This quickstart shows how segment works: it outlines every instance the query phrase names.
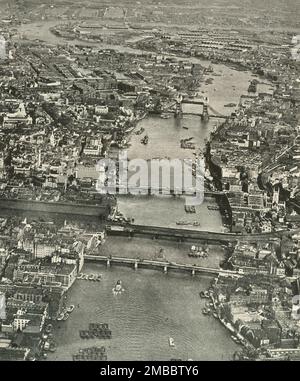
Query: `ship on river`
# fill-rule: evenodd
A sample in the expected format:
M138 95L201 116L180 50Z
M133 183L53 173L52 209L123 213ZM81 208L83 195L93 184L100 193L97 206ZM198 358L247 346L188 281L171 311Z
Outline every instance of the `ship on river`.
M145 136L141 141L142 144L147 145L149 141L149 139L148 135L145 135Z

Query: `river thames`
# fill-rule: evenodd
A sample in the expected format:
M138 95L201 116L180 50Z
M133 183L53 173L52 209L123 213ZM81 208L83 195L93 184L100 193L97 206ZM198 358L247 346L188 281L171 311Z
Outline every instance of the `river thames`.
M108 360L169 360L173 358L185 360L230 360L238 347L231 339L228 331L212 316L203 316L202 310L207 300L200 299L199 292L209 286L212 278L173 273L164 274L158 271L113 267L109 269L100 265L86 264L82 272L103 274L102 282L96 282L77 280L68 294L68 305L75 304L75 309L68 321L55 323L54 335L58 345L56 352L48 356L48 360L71 360L73 355L80 349L92 346L105 346L107 350ZM193 153L200 153L215 126L222 121L214 118L205 123L198 116L184 115L182 119L151 117L142 120L136 128L144 127L144 133L141 137L133 132L127 157L144 159L161 158L178 158L193 157ZM195 215L187 216L184 211L184 200L170 197L157 197L149 198L124 196L119 198L119 210L134 219L136 223L175 227L177 220L187 220L200 223L199 230L223 231L222 219L218 211L208 211L207 205L215 203L213 199L206 200L204 204L199 206ZM213 80L208 84L202 83L199 89L199 95L208 96L210 106L220 114L228 116L236 107L223 107L228 103L238 104L241 95L245 94L253 75L249 72L235 70L222 64L213 64L214 73L206 75ZM49 30L56 22L21 25L17 30L29 40L41 39L48 43L57 44L66 42L53 35ZM79 330L87 329L89 323L108 323L112 332L112 340L84 340L79 337ZM196 147L195 151L180 149L180 139L192 137ZM175 260L182 254L181 247L172 248L169 243L167 256ZM117 50L140 54L140 51L124 47L105 46L95 43L96 48L113 48ZM130 251L130 245L114 243L114 254L122 255L123 250ZM125 289L122 295L114 295L112 289L120 278ZM149 143L146 147L139 141L146 133L149 137ZM188 57L188 60L200 63L208 67L210 62ZM259 91L271 91L269 83L258 86ZM148 240L149 252L155 252L154 243ZM131 248L137 256L139 245L135 244ZM175 347L169 347L169 337L175 340ZM218 262L222 257L222 253L215 253ZM112 254L110 250L104 248L108 254ZM185 108L186 113L192 111ZM148 251L143 247L142 252Z
M101 265L89 264L82 270L86 273L101 273L103 277L102 282L94 282L78 280L69 292L68 303L77 306L68 321L56 323L55 336L58 346L57 352L48 355L48 360L71 360L73 354L77 353L80 349L92 346L106 346L108 360L119 360L123 361L136 360L169 360L173 358L185 360L232 360L232 355L239 347L231 340L229 332L212 316L203 316L201 312L207 300L199 298L199 292L209 286L212 278L206 277L192 277L186 274L170 273L166 275L158 271L148 270L135 270L124 267L113 267L108 270ZM101 340L97 339L87 340L79 338L79 330L87 328L89 323L108 323L112 333L112 340ZM122 280L125 291L120 295L114 295L112 290L118 279ZM175 340L175 347L169 347L169 341L170 336Z

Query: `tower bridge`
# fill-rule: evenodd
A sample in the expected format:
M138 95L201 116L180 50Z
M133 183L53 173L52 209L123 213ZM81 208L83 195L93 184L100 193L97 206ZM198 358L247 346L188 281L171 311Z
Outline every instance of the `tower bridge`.
M209 105L209 101L208 97L194 98L184 98L183 96L179 96L174 104L175 108L174 114L176 118L182 118L183 114L190 115L199 115L203 121L208 121L210 117L218 118L222 118L226 119L227 117L219 112ZM199 105L199 112L187 112L183 110L183 106L184 104L195 105Z

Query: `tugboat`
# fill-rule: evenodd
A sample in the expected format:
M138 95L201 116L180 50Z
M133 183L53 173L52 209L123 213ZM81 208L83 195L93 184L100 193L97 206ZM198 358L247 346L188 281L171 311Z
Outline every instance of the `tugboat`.
M75 308L74 304L73 306L72 304L71 306L67 308L67 311L69 314L73 312Z
M141 135L144 131L145 130L142 126L137 132L136 130L136 135Z
M147 145L149 140L149 139L148 135L145 135L145 136L141 141L142 144Z
M175 347L175 343L173 338L171 336L169 339L169 346L171 347Z
M115 296L116 295L120 294L125 291L123 290L125 289L123 289L121 280L118 280L115 286L112 290Z

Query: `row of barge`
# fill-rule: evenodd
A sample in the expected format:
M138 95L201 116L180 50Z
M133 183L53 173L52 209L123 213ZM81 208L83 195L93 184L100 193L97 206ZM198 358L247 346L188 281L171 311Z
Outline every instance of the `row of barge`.
M90 323L88 329L86 330L81 330L80 329L79 334L82 339L97 339L95 338L102 339L111 339L112 337L112 332L109 328L108 324L104 323Z
M106 349L103 345L102 347L92 347L81 349L80 349L78 353L73 355L73 361L107 361L107 358Z

